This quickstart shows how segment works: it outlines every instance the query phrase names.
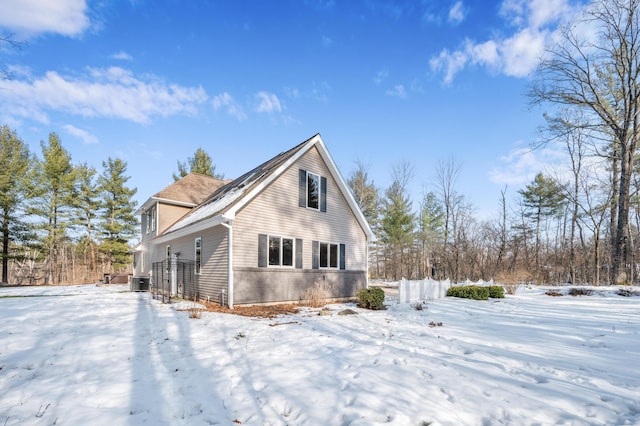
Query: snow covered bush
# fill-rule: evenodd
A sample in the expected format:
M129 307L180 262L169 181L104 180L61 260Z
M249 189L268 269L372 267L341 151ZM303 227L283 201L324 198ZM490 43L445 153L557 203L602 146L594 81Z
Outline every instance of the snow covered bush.
M627 297L636 296L640 296L640 293L635 292L627 289L619 289L616 293L620 296Z
M583 288L571 288L568 293L569 295L574 296L590 296L593 292L592 290Z
M385 296L384 292L381 288L377 287L373 287L371 288L362 289L357 292L358 302L358 306L362 308L374 310L384 310L385 308L384 304L383 304Z

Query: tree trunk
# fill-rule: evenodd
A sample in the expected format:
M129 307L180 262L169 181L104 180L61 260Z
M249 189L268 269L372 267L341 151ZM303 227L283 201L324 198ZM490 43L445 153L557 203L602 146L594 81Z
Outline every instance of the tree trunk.
M7 285L8 281L8 271L9 249L9 218L8 211L4 210L3 214L2 231L3 235L2 248L2 283Z

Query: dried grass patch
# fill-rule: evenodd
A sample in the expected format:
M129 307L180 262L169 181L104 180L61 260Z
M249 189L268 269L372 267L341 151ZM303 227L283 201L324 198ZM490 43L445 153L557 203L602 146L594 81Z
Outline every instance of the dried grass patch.
M236 306L232 309L230 309L226 306L222 306L218 303L204 303L204 304L209 312L214 312L228 314L232 314L250 317L270 318L274 318L278 316L298 313L300 306L292 304L263 305L247 306Z

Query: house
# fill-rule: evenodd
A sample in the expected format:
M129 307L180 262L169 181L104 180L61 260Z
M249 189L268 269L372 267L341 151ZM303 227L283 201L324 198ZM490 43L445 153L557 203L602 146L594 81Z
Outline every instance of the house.
M329 298L341 299L355 296L358 290L367 286L368 266L368 243L374 239L373 233L330 155L321 138L318 134L291 149L276 156L236 179L229 182L192 174L164 189L146 201L138 211L141 216L142 232L141 242L134 252L134 277L150 277L153 284L168 287L173 294L211 300L227 305L287 302L305 299L308 290L317 286L323 288Z

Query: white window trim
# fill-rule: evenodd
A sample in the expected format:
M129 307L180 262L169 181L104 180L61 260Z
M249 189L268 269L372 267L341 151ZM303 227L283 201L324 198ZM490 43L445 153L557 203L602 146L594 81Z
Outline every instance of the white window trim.
M155 231L157 226L157 205L153 205L153 206L146 210L145 214L146 226L146 233L148 234Z
M321 187L322 177L318 174L306 170L306 174L307 179L306 184L306 208L316 211L320 211L321 201ZM317 197L318 197L317 207L311 207L309 204L309 180L311 176L315 176L317 179L318 193Z
M202 272L202 237L200 236L194 238L194 274L199 276ZM200 255L198 260L198 249L201 250L200 251ZM200 242L200 246L199 249L197 243L199 241Z
M267 268L279 268L294 269L296 260L296 239L292 237L276 235L267 234ZM270 247L269 249L270 240L272 237L281 239L280 240L279 261L279 265L272 265L270 262ZM282 240L287 239L292 241L292 265L283 265L283 247Z
M340 243L329 242L325 241L318 241L318 248L319 251L318 256L318 268L321 269L340 270L340 263L341 247ZM331 245L335 245L337 248L336 267L330 266L331 263L330 250ZM322 245L327 243L327 262L328 266L321 266L322 252Z

